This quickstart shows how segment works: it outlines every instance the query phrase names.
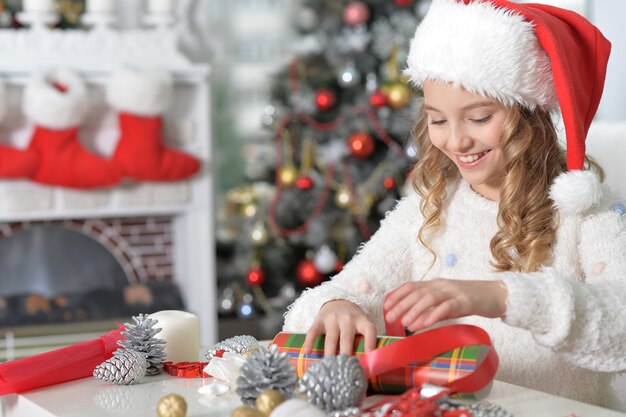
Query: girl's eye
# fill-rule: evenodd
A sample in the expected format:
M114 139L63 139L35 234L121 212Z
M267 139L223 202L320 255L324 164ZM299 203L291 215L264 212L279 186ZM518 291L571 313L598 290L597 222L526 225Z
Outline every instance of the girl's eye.
M480 119L472 119L473 122L479 124L484 124L491 120L492 116L493 115L490 115Z
M445 120L431 120L430 124L433 125L441 125L445 123Z

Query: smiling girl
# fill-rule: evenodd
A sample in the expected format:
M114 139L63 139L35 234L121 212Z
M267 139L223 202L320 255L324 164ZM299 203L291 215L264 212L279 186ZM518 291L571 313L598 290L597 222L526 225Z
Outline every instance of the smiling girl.
M430 10L413 37L406 73L414 84L423 90L424 98L413 133L421 156L411 175L413 189L384 219L379 229L337 276L322 285L304 292L285 316L284 331L308 332L303 351L308 353L317 335L325 334L325 354L351 353L355 334L364 335L366 352L374 348L376 335L384 332L384 321L400 320L412 332L435 325L461 323L477 325L488 331L501 359L496 379L546 392L618 409L624 409L609 387L615 372L626 371L626 230L623 205L601 183L603 172L595 163L585 160L585 137L601 97L610 44L594 26L574 12L537 4L518 4L502 0L433 0ZM566 152L560 148L550 112L559 108L566 128Z

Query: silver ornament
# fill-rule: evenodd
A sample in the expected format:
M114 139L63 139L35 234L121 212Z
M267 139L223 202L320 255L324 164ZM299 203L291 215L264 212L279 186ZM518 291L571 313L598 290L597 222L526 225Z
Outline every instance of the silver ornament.
M361 74L358 70L353 64L350 64L345 67L339 71L338 76L338 83L340 86L345 88L355 86L360 82L361 78Z
M327 274L335 270L337 262L337 258L336 254L332 251L328 245L323 245L316 253L313 259L313 263L318 271L324 274Z
M317 27L319 20L319 16L315 10L309 7L303 7L295 12L294 23L296 28L306 32L311 31Z
M119 349L114 352L114 356L96 367L93 372L94 377L103 381L113 383L120 385L128 385L136 383L145 376L148 365L145 354L133 350Z
M432 2L431 0L420 0L415 6L415 13L420 20L424 18L428 12Z
M244 404L254 405L257 397L266 390L270 389L274 389L280 393L286 399L291 398L297 381L296 371L294 367L290 362L289 357L286 352L279 352L277 345L272 345L269 349L262 347L258 350L251 353L240 369L240 375L237 379L237 386L236 391Z
M345 355L333 355L311 365L300 379L298 386L298 392L305 395L310 403L328 412L342 411L354 407L358 407L365 398L367 387L367 381L364 370L356 357Z
M245 335L241 335L226 339L214 345L205 352L205 357L210 361L218 351L223 351L240 354L251 352L259 349L259 342L253 336Z

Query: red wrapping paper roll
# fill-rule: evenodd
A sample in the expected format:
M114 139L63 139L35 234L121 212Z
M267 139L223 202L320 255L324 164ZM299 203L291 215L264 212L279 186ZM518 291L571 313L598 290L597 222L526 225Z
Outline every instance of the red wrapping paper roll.
M111 331L97 339L79 343L74 345L37 355L0 364L0 395L4 395L21 392L87 377L92 375L95 368L100 364L111 357L114 351L119 348L117 342L123 338L121 333L125 328L119 324L119 329Z

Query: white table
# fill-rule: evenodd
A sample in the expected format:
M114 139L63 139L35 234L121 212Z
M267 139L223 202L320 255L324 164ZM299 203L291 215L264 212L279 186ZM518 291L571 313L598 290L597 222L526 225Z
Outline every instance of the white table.
M148 377L140 385L124 386L109 385L92 377L32 391L19 395L8 395L0 398L2 402L2 417L156 417L156 405L160 398L170 393L177 393L183 396L188 404L188 417L229 417L231 410L241 404L235 394L223 397L207 397L198 393L198 387L210 383L211 379L181 379L165 375ZM495 381L491 392L487 400L505 408L516 417L570 417L574 412L576 417L614 417L626 415L618 412L497 381Z

